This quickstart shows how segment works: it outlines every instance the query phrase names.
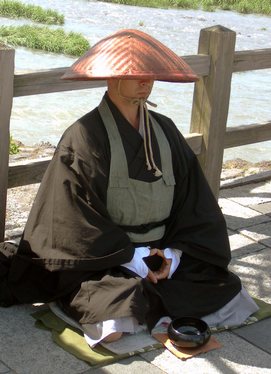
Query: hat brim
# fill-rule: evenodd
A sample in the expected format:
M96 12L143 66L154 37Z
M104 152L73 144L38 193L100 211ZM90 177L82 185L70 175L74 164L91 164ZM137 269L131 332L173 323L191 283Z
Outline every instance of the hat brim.
M178 56L170 49L156 39L141 31L137 30L123 29L103 39L96 44L73 64L65 73L61 78L71 80L97 80L120 79L146 79L173 82L194 82L198 80L198 77L184 60Z

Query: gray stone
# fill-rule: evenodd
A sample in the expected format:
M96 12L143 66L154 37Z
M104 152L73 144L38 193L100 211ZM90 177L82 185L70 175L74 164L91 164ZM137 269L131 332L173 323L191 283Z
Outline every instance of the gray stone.
M267 248L258 253L240 258L233 258L231 264L230 269L238 275L239 275L241 279L243 284L251 295L258 298L262 299L267 302L271 303L271 270L271 250Z
M266 248L264 245L257 243L253 240L248 238L245 236L239 233L234 232L230 230L228 230L229 239L231 248L232 257L238 257L253 253L258 252L263 249Z
M12 239L16 240L16 239L21 237L23 233L24 227L20 227L22 228L17 228L9 230L6 230L5 233L5 240L12 240Z
M229 179L233 179L242 176L242 170L239 168L234 168L230 169L226 169L222 170L221 175L220 177L221 181L229 181Z
M267 202L269 203L265 203L253 205L252 205L248 207L257 211L266 215L271 215L271 202Z
M251 226L264 222L271 222L271 218L260 213L254 210L247 207L242 206L233 201L223 198L219 198L219 205L226 220L227 227L234 230Z
M7 366L19 374L50 374L54 373L61 374L70 374L83 372L89 368L88 364L79 360L65 351L53 342L50 332L34 327L35 321L31 315L35 309L30 306L24 306L22 305L9 308L0 308L0 360Z
M227 189L220 191L220 197L229 199L241 205L246 206L271 202L271 181L267 181L264 183L256 183L250 184L243 186Z
M270 355L255 347L239 337L229 332L225 332L214 335L222 345L221 348L199 355L185 361L179 359L167 350L156 352L158 351L148 352L141 355L152 364L158 367L165 372L169 374L215 374L220 373L231 374L235 373L250 374L270 374L271 364Z
M10 369L2 362L0 360L0 374L10 374L12 373Z
M243 338L247 341L251 343L261 349L271 354L271 317L266 319L258 322L254 324L237 329L233 331L234 333Z
M271 221L269 222L263 223L240 230L241 233L254 240L267 246L271 247Z
M220 187L221 189L237 187L241 186L244 187L245 185L258 183L261 182L265 182L265 181L270 179L271 177L271 171L269 170L258 173L254 173L258 171L257 170L252 168L248 171L248 175L242 175L242 171L241 169L238 176L237 172L235 178L234 176L234 172L232 177L230 172L229 174L229 178L227 178L227 173L226 175L226 179L222 173L221 178L221 182Z
M142 374L161 374L165 373L159 368L149 364L143 357L138 356L134 356L127 359L120 360L119 362L105 366L101 368L94 369L90 369L87 371L80 374L126 374L124 373L131 374L137 374L135 373Z

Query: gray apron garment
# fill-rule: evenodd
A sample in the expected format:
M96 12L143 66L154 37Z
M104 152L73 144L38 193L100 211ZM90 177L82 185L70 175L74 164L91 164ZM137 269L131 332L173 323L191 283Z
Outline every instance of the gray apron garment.
M140 243L158 240L163 237L165 230L165 224L158 225L169 217L172 206L173 200L175 181L172 164L172 156L170 147L167 139L162 129L155 119L150 115L151 122L158 144L160 152L162 172L162 177L156 181L150 183L129 178L128 166L125 152L120 134L113 116L104 98L98 108L104 124L107 131L110 144L111 158L109 182L107 194L107 208L110 216L114 223L121 226L135 226L153 223L159 223L156 227L151 228L148 232L141 233L133 232L126 232L133 243Z

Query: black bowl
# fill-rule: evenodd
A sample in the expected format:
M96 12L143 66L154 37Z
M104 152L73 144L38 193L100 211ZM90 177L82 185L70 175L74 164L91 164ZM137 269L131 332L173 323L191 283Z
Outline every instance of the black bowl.
M185 348L194 348L199 347L205 344L209 341L211 334L209 327L203 320L197 318L191 317L183 317L181 318L176 318L169 324L168 329L168 336L172 344L178 347Z

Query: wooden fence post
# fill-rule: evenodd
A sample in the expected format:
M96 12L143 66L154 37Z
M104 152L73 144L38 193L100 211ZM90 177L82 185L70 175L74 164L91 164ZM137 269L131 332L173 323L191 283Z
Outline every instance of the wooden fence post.
M222 26L219 25L207 28L201 30L199 41L198 54L206 54L210 55L210 68L208 76L202 77L195 85L193 101L190 132L202 133L203 137L202 150L199 158L203 171L216 198L218 199L220 182L220 176L223 162L224 144L229 104L231 83L232 69L234 56L236 33Z
M13 87L14 65L14 60L15 50L0 43L0 242L4 241L5 227L6 205L7 194L8 178L9 156L9 133L10 135L9 127L13 96Z

